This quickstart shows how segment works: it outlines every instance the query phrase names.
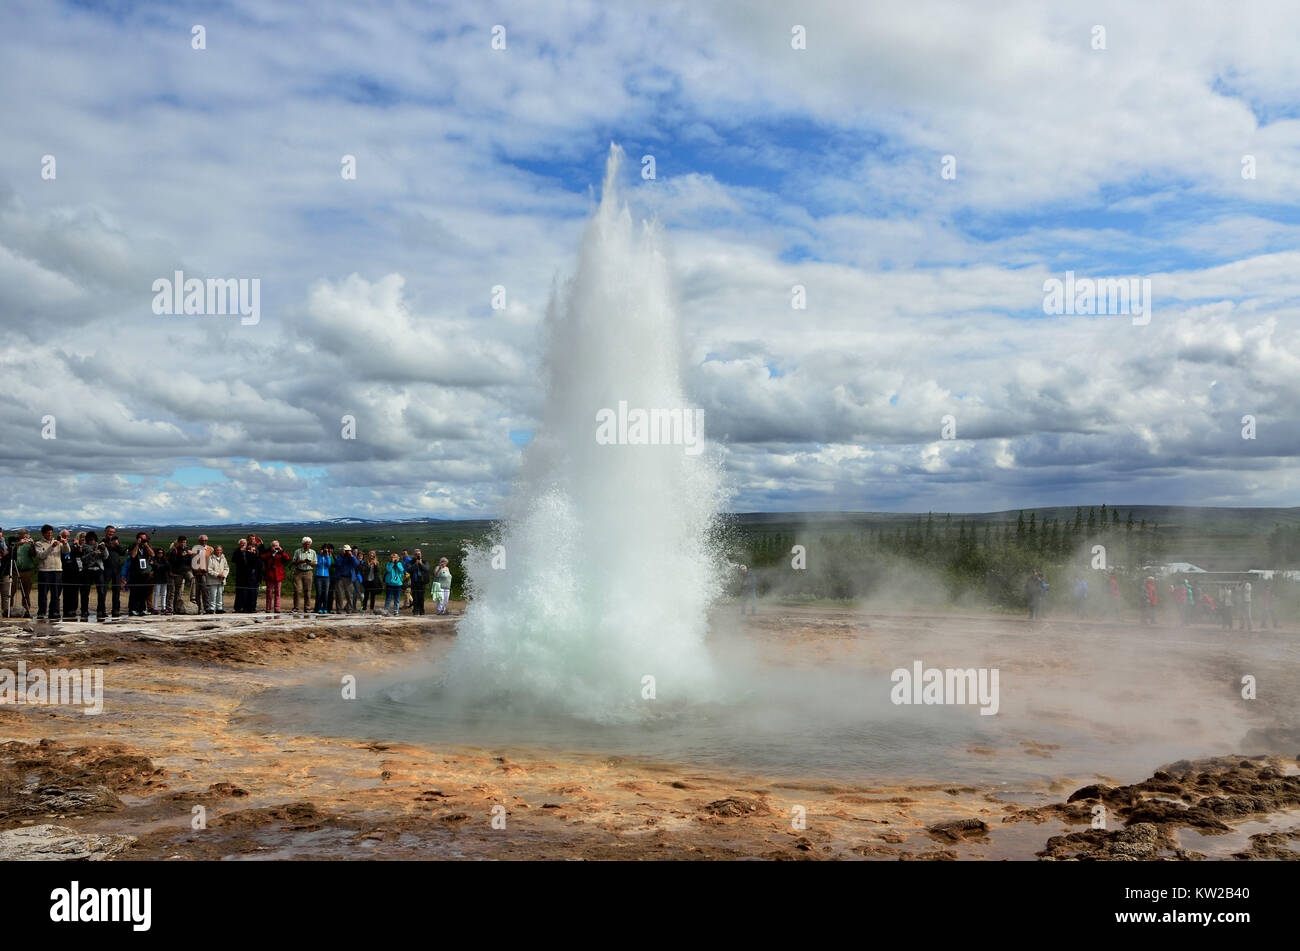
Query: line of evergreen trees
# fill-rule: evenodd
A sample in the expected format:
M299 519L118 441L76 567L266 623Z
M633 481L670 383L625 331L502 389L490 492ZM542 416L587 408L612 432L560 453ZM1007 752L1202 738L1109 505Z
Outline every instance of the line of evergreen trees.
M1271 567L1279 569L1300 569L1300 526L1287 528L1277 524L1268 537L1268 548Z
M899 526L844 529L813 527L798 532L745 528L735 550L736 559L760 569L760 587L772 592L824 598L852 598L877 593L881 585L894 582L899 564L920 570L942 587L933 593L935 602L971 596L1008 607L1022 606L1024 579L1032 568L1043 570L1050 582L1064 585L1067 578L1092 567L1094 544L1105 546L1107 567L1123 567L1129 575L1138 566L1162 559L1166 542L1157 525L1105 506L1075 509L1074 519L1041 517L1034 511L1019 513L1015 524L979 522L928 513ZM790 568L791 548L798 543L807 548L807 568L801 571L781 571Z

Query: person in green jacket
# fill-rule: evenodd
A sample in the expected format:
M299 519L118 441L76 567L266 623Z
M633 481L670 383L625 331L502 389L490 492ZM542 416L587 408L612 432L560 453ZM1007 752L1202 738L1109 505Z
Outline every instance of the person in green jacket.
M30 607L31 589L37 570L34 541L28 531L24 530L20 533L16 559L16 564L18 572L18 584L21 590L22 600L25 610L25 617L31 617Z
M22 530L7 541L6 550L0 560L0 600L0 612L5 617L31 617L30 600L31 586L36 567L32 542L29 532Z

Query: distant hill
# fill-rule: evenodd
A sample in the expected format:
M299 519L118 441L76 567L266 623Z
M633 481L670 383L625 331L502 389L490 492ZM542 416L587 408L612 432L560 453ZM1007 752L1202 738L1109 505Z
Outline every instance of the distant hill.
M1177 535L1188 532L1200 535L1252 535L1270 532L1274 526L1300 527L1300 508L1250 508L1134 505L1107 506L1119 510L1122 524L1131 512L1135 522L1157 523L1162 534ZM971 524L1015 525L1018 515L1036 513L1039 524L1045 519L1074 521L1076 506L1051 506L978 513L945 511L899 513L879 512L741 512L726 516L739 525L771 526L833 525L847 527L894 528L931 514L938 520L950 515L954 522L964 519ZM318 531L353 527L378 530L387 527L399 527L405 532L422 525L447 530L459 525L468 534L488 529L495 519L447 519L424 517L381 519L341 516L325 520L174 525L160 522L144 523L143 528L161 533L201 531L246 534L249 529L261 534L270 529ZM103 524L80 524L57 528L103 531ZM136 530L139 526L119 521L119 532ZM1090 508L1085 504L1082 508L1085 522ZM1093 507L1100 514L1100 502ZM27 525L34 531L40 525Z

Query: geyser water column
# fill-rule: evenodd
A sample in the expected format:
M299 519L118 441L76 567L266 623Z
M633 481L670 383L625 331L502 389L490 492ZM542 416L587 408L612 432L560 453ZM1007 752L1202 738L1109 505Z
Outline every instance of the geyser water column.
M621 409L693 417L682 383L682 341L667 262L654 224L635 221L619 199L617 177L623 151L612 145L600 203L583 236L576 272L548 306L543 374L546 392L541 424L527 450L497 538L470 553L466 563L471 600L461 621L443 687L453 697L522 710L546 709L590 719L621 719L709 697L713 674L705 644L707 609L721 587L722 566L713 542L717 515L723 501L720 467L714 453L678 443L651 445L597 439L598 420Z

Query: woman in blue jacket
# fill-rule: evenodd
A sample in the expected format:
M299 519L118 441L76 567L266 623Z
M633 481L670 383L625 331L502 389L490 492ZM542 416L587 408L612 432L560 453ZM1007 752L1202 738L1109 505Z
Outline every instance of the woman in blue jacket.
M390 554L390 561L386 567L384 579L386 592L385 607L385 614L391 609L392 616L398 616L406 570L397 552Z
M321 615L328 613L332 569L336 563L332 544L323 545L316 564L314 581L315 589L315 600L314 613Z

